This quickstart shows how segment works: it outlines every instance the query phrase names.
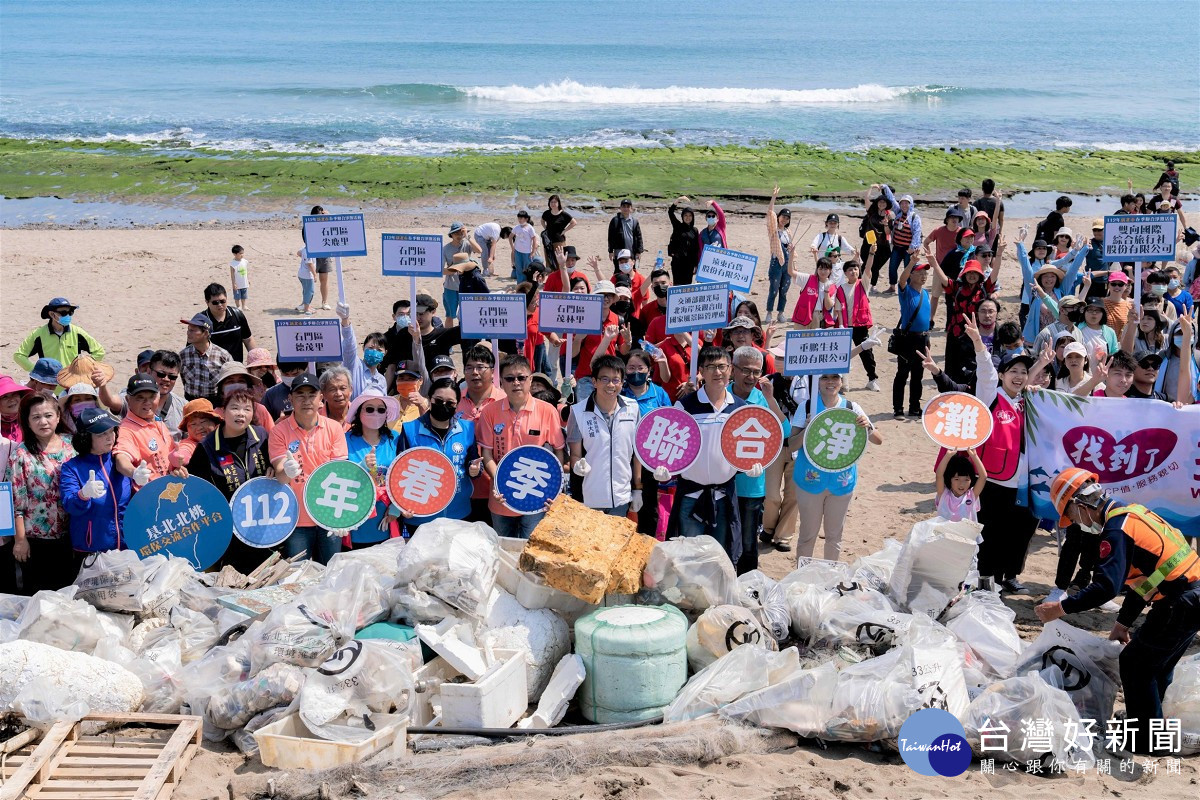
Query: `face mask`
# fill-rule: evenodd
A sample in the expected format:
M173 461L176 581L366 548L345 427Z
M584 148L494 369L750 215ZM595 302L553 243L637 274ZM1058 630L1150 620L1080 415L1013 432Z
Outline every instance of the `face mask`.
M1085 532L1096 535L1102 534L1104 526L1098 523L1093 523L1088 525L1080 525L1081 529Z
M374 348L364 349L363 360L364 364L370 367L376 367L382 362L384 354L383 351Z
M623 261L618 264L620 271L624 273L628 273L632 271L633 267L633 263L630 261Z
M73 407L71 412L74 417L79 418L84 410L93 408L97 408L97 404L90 402L78 404Z
M1168 284L1168 289L1173 290L1179 288L1180 284L1180 281L1176 279L1171 279Z
M622 300L612 304L611 308L612 312L621 315L629 314L632 310L631 302Z
M65 327L70 325L72 321L72 317L71 313L66 315L61 315L59 318L59 324Z
M365 428L372 429L381 429L386 422L387 412L362 412L360 415L360 420Z
M277 383L276 375L272 372L267 372L260 376L260 378L265 388L269 388Z
M636 387L644 386L647 382L649 377L648 373L640 372L626 373L626 379L629 386Z
M397 393L400 397L407 398L408 395L419 390L420 381L397 381L396 385Z
M1183 341L1182 336L1172 338L1172 342L1173 346L1177 349L1182 349Z
M653 294L658 298L666 298L668 293L668 287L660 284L654 284L652 287Z
M1167 287L1162 285L1154 285L1150 287L1152 293L1156 296L1164 296L1167 290Z
M434 401L430 407L430 416L437 421L444 422L450 420L454 415L456 410L456 406L442 402Z
M407 314L403 314L396 317L395 325L397 330L403 330L408 328L411 324L411 316Z
M282 375L280 378L280 382L285 386L290 388L295 377L295 376Z
M708 227L714 227L717 221L717 217L706 217L706 223Z
M225 385L222 389L223 396L227 396L237 391L244 391L248 389L247 383L231 383Z

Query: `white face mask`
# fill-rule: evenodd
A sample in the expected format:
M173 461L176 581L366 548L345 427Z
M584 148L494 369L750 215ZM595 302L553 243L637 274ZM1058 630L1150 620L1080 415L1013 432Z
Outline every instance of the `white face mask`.
M280 382L285 386L290 387L293 381L295 376L282 375L280 378Z

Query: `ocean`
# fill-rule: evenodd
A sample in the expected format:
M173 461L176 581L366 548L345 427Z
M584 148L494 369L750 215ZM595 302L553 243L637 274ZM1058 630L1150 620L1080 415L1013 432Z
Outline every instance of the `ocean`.
M1059 0L780 3L563 0L307 3L278 0L142 1L4 0L0 7L0 136L144 142L231 149L432 155L462 150L502 152L542 146L653 147L786 140L852 151L875 146L925 146L1200 150L1200 83L1196 69L1200 0L1160 3Z

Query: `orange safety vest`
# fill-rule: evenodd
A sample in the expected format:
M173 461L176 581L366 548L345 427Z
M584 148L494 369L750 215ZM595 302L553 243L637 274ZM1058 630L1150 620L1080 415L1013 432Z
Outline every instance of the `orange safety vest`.
M1105 514L1106 523L1119 515L1127 515L1127 520L1122 522L1122 528L1125 534L1132 538L1136 546L1151 553L1158 553L1157 568L1149 575L1143 575L1133 564L1124 584L1145 600L1152 602L1164 596L1156 589L1162 582L1184 577L1190 582L1200 581L1200 557L1187 543L1180 532L1154 513L1143 506L1135 504L1112 509Z

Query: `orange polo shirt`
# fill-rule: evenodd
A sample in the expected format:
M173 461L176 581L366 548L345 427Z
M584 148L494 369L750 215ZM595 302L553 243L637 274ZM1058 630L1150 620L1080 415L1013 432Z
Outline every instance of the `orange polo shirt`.
M341 423L318 414L316 425L310 430L303 430L290 414L279 420L269 434L268 443L268 455L272 462L291 452L301 465L301 473L289 483L300 501L298 526L314 526L314 522L307 512L303 503L304 489L309 475L319 466L332 460L348 458L347 444ZM285 475L279 474L276 478L287 479Z
M520 446L549 444L553 448L562 449L564 445L561 418L556 407L531 396L520 411L514 411L506 399L489 404L481 413L476 423L476 441L480 446L491 450L493 460L498 464L508 452ZM519 516L502 504L489 494L489 510L496 514L504 516Z
M505 394L501 389L493 384L489 395L485 396L481 405L477 406L464 388L462 392L461 399L457 407L457 416L466 421L477 422L483 410L490 405L496 402L505 400ZM491 478L485 470L481 470L480 475L473 479L473 486L472 499L481 499L490 497L491 487Z
M119 427L117 442L113 449L113 454L126 454L135 468L144 460L152 474L152 479L165 476L171 468L170 457L176 446L175 440L165 423L157 420L145 420L130 413L123 418Z

